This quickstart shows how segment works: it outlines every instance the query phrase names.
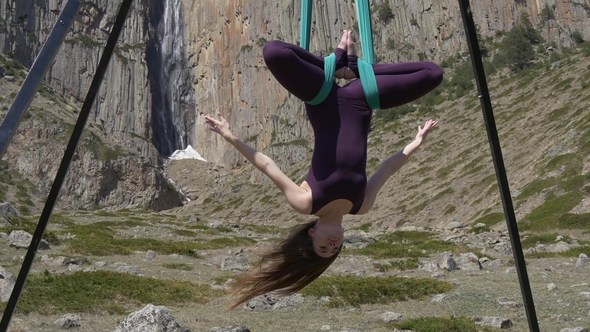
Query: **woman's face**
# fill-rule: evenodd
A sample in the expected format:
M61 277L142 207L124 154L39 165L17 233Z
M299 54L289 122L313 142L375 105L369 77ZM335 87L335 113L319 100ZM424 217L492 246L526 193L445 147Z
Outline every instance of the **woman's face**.
M344 232L342 226L325 225L318 223L314 227L309 229L308 233L312 238L313 245L315 253L321 257L327 258L332 256L337 253L343 242L343 234Z

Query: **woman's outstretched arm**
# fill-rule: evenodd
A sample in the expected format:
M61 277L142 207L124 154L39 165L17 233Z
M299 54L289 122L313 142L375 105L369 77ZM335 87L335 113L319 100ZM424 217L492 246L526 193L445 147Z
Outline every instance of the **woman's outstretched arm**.
M308 214L311 210L311 194L307 191L296 184L281 171L272 159L238 139L231 131L229 124L222 115L218 112L218 120L205 115L205 121L209 126L210 130L219 134L227 141L231 144L251 163L272 180L275 184L283 193L294 210L303 214Z
M424 126L418 126L418 132L414 140L409 144L385 160L373 176L368 180L365 195L365 199L357 214L363 214L368 212L375 202L378 192L389 178L402 167L409 158L422 144L432 129L437 126L438 122L433 120L429 120L425 122Z

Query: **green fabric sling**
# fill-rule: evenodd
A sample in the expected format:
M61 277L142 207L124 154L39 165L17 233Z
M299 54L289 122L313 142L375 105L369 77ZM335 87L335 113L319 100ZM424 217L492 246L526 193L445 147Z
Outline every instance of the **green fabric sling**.
M365 60L359 58L358 63L359 73L364 93L369 106L373 109L380 109L380 99L376 79L372 65L374 62L374 54L371 22L369 0L356 0L356 9L359 27L362 51L363 57Z
M318 94L312 100L305 102L311 105L317 105L323 102L327 97L331 90L333 84L333 80L336 64L336 55L333 53L324 58L324 71L325 75L323 84ZM313 5L312 0L301 0L301 12L300 35L300 46L309 51L309 46L311 26L312 7Z
M363 56L366 60L358 58L358 66L361 82L366 98L367 102L372 109L378 109L380 106L379 94L375 76L372 66L374 62L374 55L369 0L356 0L356 8ZM323 84L317 96L306 103L312 105L317 105L324 101L331 90L332 86L336 63L336 58L334 52L328 56L324 58L324 69L325 75ZM301 0L300 46L308 51L309 49L313 0Z

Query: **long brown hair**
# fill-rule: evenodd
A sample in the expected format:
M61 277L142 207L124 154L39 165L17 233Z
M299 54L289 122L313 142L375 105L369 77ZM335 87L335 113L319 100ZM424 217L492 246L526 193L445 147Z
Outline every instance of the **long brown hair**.
M300 290L317 278L333 263L341 251L341 246L336 254L327 258L321 257L314 252L312 238L308 234L309 229L315 226L317 219L304 224L299 224L292 228L290 235L268 252L261 253L259 264L239 277L236 283L232 288L232 294L237 298L230 303L229 308L231 309L257 296L276 290L281 295L287 295L292 294Z

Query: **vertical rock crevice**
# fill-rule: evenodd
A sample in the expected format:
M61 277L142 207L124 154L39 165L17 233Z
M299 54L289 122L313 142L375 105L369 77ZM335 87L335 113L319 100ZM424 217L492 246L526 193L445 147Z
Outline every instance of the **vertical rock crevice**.
M153 134L152 141L162 157L169 157L175 150L184 148L192 142L195 120L194 114L195 102L195 92L192 84L193 78L192 69L187 58L184 40L184 29L181 0L149 0L148 7L148 15L150 36L147 44L146 57L152 100L152 124Z

